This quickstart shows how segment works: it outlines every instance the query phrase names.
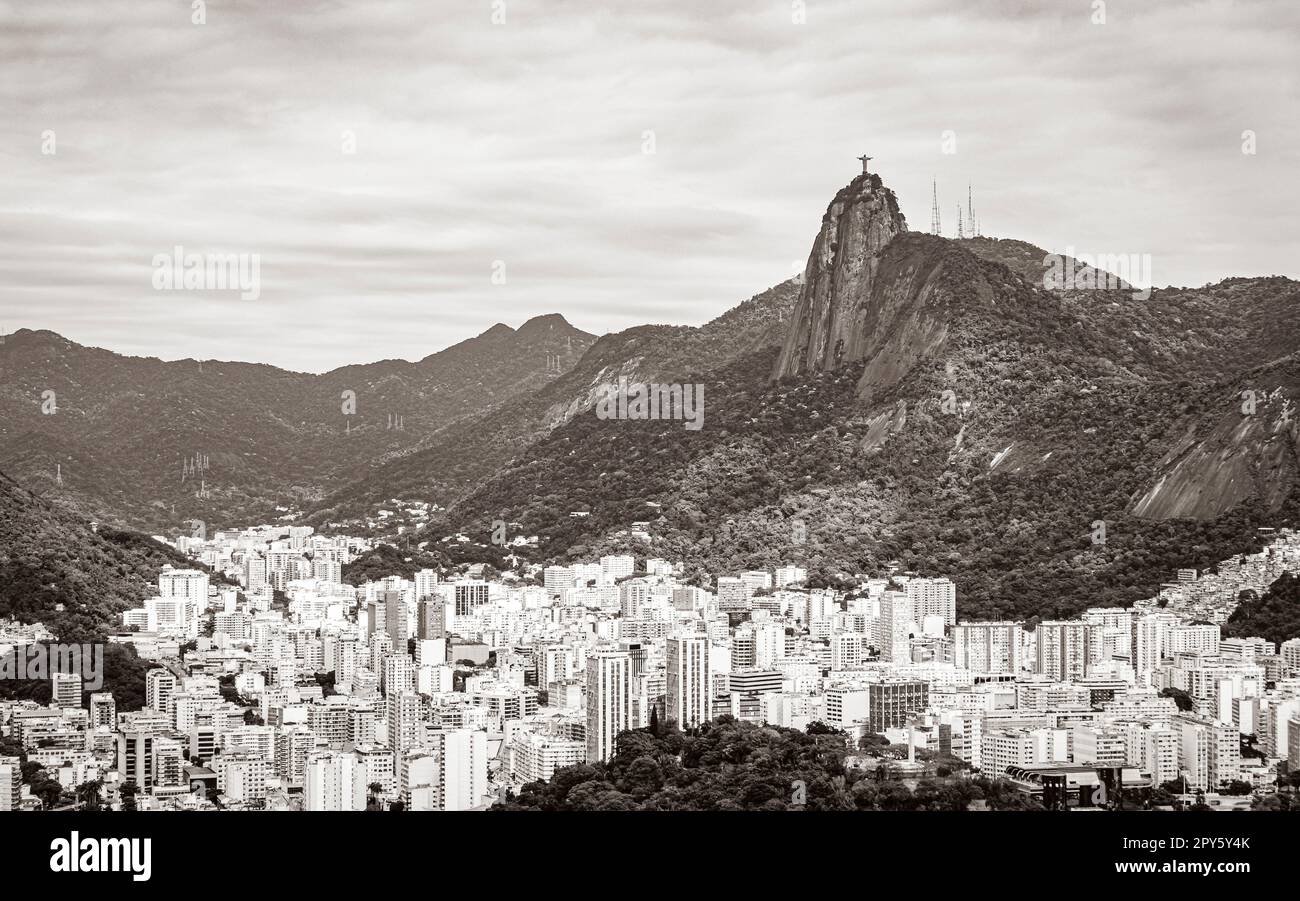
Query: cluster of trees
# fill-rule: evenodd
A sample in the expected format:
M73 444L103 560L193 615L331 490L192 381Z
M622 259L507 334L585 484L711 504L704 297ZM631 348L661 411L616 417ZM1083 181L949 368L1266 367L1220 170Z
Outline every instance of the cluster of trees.
M156 588L156 575L163 565L188 566L186 557L146 536L101 526L93 531L85 521L22 488L0 473L0 617L12 617L24 622L41 622L63 642L93 642L121 624L117 616L124 609L138 604Z
M896 779L881 779L844 764L851 752L846 734L817 723L806 731L757 725L723 716L688 732L681 732L672 720L662 725L655 718L648 729L625 731L616 738L616 753L605 763L581 764L557 770L551 780L530 783L493 810L965 810L972 801L982 800L995 809L1035 808L1039 805L1025 800L1002 780L949 776L921 779L914 790Z
M1178 710L1181 712L1188 712L1193 710L1195 706L1194 700L1190 694L1184 690L1172 687L1164 688L1160 693L1160 696L1174 699Z
M139 710L145 703L145 673L160 664L142 660L133 646L105 642L102 637L93 642L101 647L103 667L101 686L93 690L113 693L117 707L121 711ZM0 698L15 700L29 700L44 705L52 700L52 683L49 679L35 680L0 679ZM91 689L83 688L83 704L87 703Z
M100 525L92 531L88 523L27 490L0 473L0 616L44 624L60 642L101 645L103 657L103 685L98 690L113 692L119 711L137 710L145 703L144 672L157 665L140 660L133 647L106 642L106 636L120 629L120 611L139 604L156 590L157 575L164 565L192 568L197 565L181 554L147 536ZM50 702L50 681L1 680L0 697ZM226 580L217 574L213 579L220 584Z
M1242 592L1239 597L1239 605L1222 628L1227 637L1262 637L1277 644L1300 636L1300 578L1285 572L1260 596L1249 590Z
M417 571L424 569L442 569L448 562L445 556L434 550L402 550L390 544L380 544L342 567L342 577L344 582L357 587L368 581L377 581L389 576L398 575L411 580Z

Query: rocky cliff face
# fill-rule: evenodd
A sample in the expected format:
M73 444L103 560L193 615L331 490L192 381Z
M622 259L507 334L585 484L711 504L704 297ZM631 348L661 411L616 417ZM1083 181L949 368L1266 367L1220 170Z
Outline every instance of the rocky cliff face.
M883 185L879 175L864 173L838 192L825 213L805 269L802 287L789 332L773 372L774 378L836 368L845 363L864 358L872 331L868 323L878 311L871 308L882 253L892 240L908 228L893 192Z
M1300 359L1293 356L1255 371L1215 408L1208 409L1161 461L1159 476L1132 505L1132 514L1148 519L1213 519L1253 497L1271 511L1279 510L1300 479L1300 422L1297 417L1295 398L1300 395Z

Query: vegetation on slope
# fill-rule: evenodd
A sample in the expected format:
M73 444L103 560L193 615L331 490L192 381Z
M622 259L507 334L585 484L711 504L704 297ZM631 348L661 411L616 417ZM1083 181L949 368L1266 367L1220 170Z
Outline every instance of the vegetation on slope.
M106 635L120 630L120 613L156 593L158 572L167 564L180 567L195 565L182 555L146 536L102 527L92 531L88 524L0 474L0 617L44 624L61 643L104 643ZM154 665L139 659L132 647L108 643L103 647L104 690L114 692L120 710L138 709L144 701L143 673ZM49 701L50 682L22 682L6 680L0 684L2 696Z
M511 811L650 810L666 811L779 810L802 809L813 811L888 810L965 810L972 801L983 800L993 809L1042 809L1037 803L1025 800L1001 780L942 777L922 779L913 790L896 780L877 781L855 768L846 769L847 735L816 723L806 732L781 727L759 726L724 715L685 735L673 723L620 733L616 741L616 753L605 763L581 764L557 770L551 780L528 783L518 795L491 809Z
M1287 640L1300 638L1300 577L1284 572L1261 596L1252 591L1241 592L1241 602L1223 627L1224 637L1262 637L1278 645Z
M1295 496L1279 514L1247 503L1214 520L1158 522L1128 515L1129 500L1155 472L1164 447L1184 428L1184 419L1216 396L1173 385L1111 383L1097 389L1046 360L1021 353L1005 379L984 378L985 390L1024 398L1014 410L969 391L973 407L961 416L942 413L943 368L919 371L880 401L887 415L871 414L854 395L860 365L768 387L763 379L774 354L769 349L704 376L706 424L701 432L684 432L680 422L609 421L581 415L550 434L457 506L441 528L486 540L493 519L516 523L518 534L541 536L534 560L572 560L621 549L686 561L692 569L716 575L791 561L808 567L818 585L836 581L842 573L879 573L893 560L914 571L955 578L963 617L1069 615L1093 605L1125 605L1154 594L1176 567L1206 567L1258 545L1257 527L1295 518ZM1014 465L989 468L1010 429L1025 452L1007 455ZM655 538L649 544L613 534L646 520ZM987 369L1005 365L992 350L979 363Z

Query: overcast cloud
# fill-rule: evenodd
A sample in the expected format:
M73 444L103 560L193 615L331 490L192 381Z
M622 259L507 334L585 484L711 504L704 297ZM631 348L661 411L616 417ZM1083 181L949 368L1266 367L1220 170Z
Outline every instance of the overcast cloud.
M863 150L899 197L912 229L929 229L931 177L937 178L947 232L970 180L984 232L1063 251L1152 254L1155 284L1198 285L1232 275L1299 274L1300 5L1293 0L1109 0L1100 26L1092 0L807 0L804 25L790 0L504 0L505 24L494 25L492 0L208 0L205 25L192 25L189 0L0 1L0 332L47 327L73 340L131 354L247 360L312 371L388 357L418 358L491 327L555 311L592 333L647 323L700 324L801 269L827 202L857 171ZM248 301L233 291L169 292L151 288L152 258L181 244L189 252L260 254L261 297ZM1257 153L1242 153L1243 131L1256 133ZM505 284L492 283L494 261L504 261ZM943 132L955 133L956 153L944 154ZM53 131L56 153L41 152Z

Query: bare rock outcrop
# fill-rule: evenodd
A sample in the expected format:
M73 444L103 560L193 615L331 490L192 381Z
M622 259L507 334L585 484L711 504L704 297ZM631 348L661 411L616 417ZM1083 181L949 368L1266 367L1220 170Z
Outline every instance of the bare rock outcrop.
M864 357L870 332L868 302L877 280L881 254L887 245L907 228L893 191L884 186L878 174L863 173L836 194L825 214L804 271L803 284L790 328L773 372L773 378L832 368Z

